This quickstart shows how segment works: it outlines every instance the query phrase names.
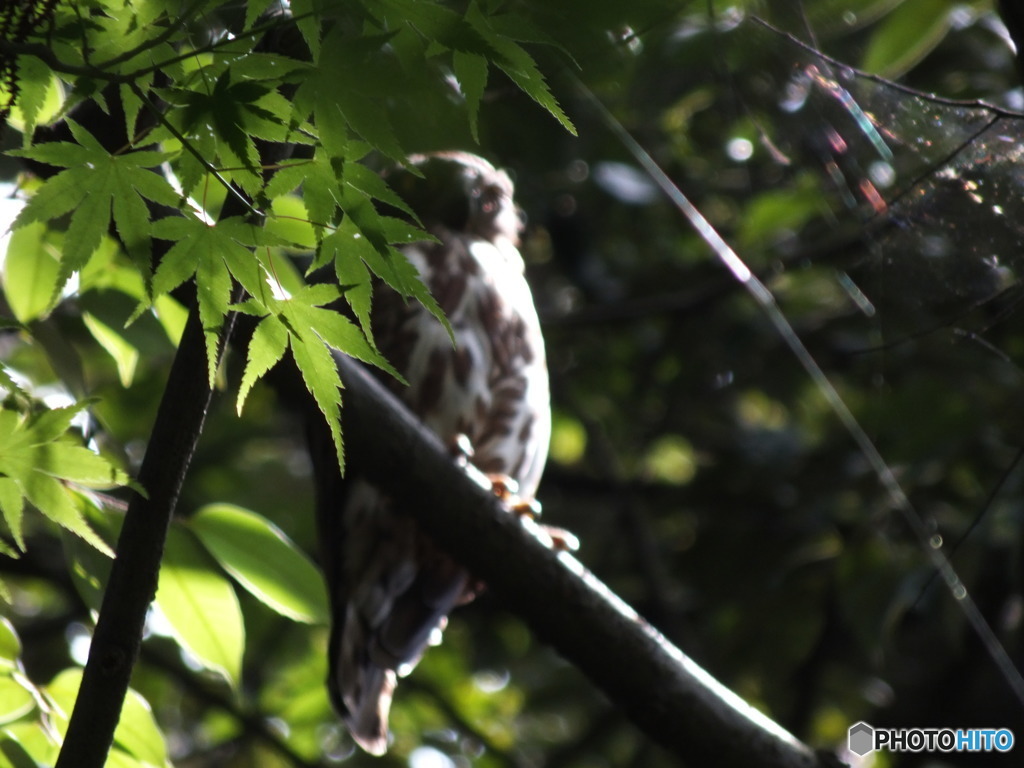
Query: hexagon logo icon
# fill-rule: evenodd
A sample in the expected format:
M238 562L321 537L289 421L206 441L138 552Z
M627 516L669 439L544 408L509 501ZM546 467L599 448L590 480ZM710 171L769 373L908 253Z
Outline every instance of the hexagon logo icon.
M864 722L858 722L849 728L848 735L848 747L850 751L859 756L862 757L873 751L873 727Z

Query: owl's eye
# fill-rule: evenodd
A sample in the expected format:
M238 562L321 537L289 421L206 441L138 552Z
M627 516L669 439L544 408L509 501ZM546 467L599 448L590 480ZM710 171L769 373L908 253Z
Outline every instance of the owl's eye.
M485 213L489 214L493 213L499 208L501 193L497 187L491 186L482 188L478 193L481 198L481 210Z

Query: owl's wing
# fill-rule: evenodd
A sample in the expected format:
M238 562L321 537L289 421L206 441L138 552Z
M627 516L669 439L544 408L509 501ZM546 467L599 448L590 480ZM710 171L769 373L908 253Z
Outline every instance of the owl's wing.
M363 480L353 481L343 513L335 523L338 528L335 577L339 580L332 585L334 620L331 634L329 688L334 704L343 717L354 739L370 754L382 754L386 748L388 712L398 673L415 665L431 639L433 632L443 629L447 614L463 599L468 579L466 572L437 550L417 531L410 517L395 512L387 496Z

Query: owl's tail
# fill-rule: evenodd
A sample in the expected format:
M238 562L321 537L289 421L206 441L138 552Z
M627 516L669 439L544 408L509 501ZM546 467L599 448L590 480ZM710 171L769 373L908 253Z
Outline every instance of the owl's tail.
M388 716L396 683L396 674L394 670L381 668L370 663L361 667L356 674L345 683L350 690L342 692L347 711L343 717L353 739L367 752L376 756L383 755L387 751Z

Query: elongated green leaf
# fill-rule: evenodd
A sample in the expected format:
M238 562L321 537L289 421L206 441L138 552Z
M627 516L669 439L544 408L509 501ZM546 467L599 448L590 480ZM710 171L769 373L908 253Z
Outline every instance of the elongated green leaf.
M180 303L170 296L164 295L155 298L153 306L156 317L168 338L176 348L182 335L187 318L188 312Z
M416 214L406 203L384 180L379 174L356 162L345 163L344 169L343 182L365 195L390 205L402 211L418 221Z
M59 111L62 101L61 88L51 67L35 56L21 55L17 59L18 73L18 97L9 117L10 123L28 137L32 135L37 122L44 122L50 119Z
M361 253L373 248L358 232L350 218L346 217L337 231L323 240L322 252L329 253L334 250L333 260L339 284L345 288L345 296L369 341L374 344L370 316L372 305L372 286L371 277ZM367 254L367 258L374 258L374 255Z
M25 434L27 444L39 444L50 441L62 436L69 428L76 415L87 407L88 402L81 402L70 406L52 409L40 413L28 420Z
M38 446L34 456L36 470L88 487L104 489L126 484L128 477L102 457L81 446L58 441Z
M120 380L124 387L130 386L133 379L135 370L139 357L138 350L127 341L124 337L86 311L83 315L83 320L92 335L114 360L117 367Z
M198 544L192 534L177 525L172 525L168 533L163 564L160 572L156 603L170 624L175 639L205 667L221 675L233 686L237 686L240 678L242 653L244 648L244 631L241 611L233 588Z
M88 403L80 403L73 406L44 411L31 417L0 407L0 508L19 547L24 547L21 531L23 499L27 499L44 515L59 525L81 537L105 554L113 555L110 548L88 525L79 506L82 500L61 481L102 488L130 484L129 478L104 458L64 437L73 419Z
M306 623L326 623L329 615L326 594L322 579L312 561L272 523L253 512L233 505L217 504L203 507L190 519L189 524L201 542L225 569L246 589L270 608L287 617Z
M259 238L260 232L240 219L226 219L213 226L194 218L175 217L160 220L154 227L154 237L177 241L168 251L153 278L153 292L158 295L168 292L195 274L200 316L207 340L209 378L212 385L216 372L218 335L230 302L232 275L252 295L257 296L267 292L261 277L261 266L246 245Z
M950 27L950 17L953 7L953 0L905 0L893 12L886 17L872 36L862 62L862 68L867 71L887 77L898 77L906 72L937 46L945 36Z
M124 700L120 718L115 733L115 743L145 766L164 766L167 762L167 749L163 734L156 722L151 707L144 697L130 688Z

